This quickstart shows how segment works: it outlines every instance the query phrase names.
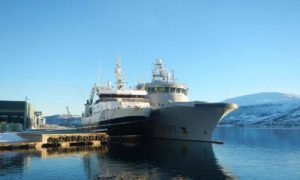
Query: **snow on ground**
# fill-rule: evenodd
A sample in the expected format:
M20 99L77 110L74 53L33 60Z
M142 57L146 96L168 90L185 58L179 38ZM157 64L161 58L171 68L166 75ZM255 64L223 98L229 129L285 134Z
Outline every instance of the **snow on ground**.
M27 141L16 134L18 133L0 133L0 143L9 142L16 142Z

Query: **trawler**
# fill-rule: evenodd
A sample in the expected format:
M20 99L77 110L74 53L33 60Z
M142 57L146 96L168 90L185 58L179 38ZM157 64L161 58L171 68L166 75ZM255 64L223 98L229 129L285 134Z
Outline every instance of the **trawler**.
M83 128L96 129L101 129L106 131L112 135L133 135L140 134L140 124L148 120L151 112L149 101L146 97L147 93L144 88L134 89L126 89L125 86L124 80L121 75L121 70L120 59L117 59L116 62L115 75L116 73L116 88L112 87L111 83L109 81L106 87L101 86L101 82L99 86L95 85L92 89L90 97L87 101L85 105L85 111L82 118L81 122Z
M174 72L172 74L165 70L161 60L157 58L152 74L152 82L144 84L147 92L148 92L147 98L149 99L150 105L152 110L150 120L144 125L144 134L150 137L170 139L201 141L210 141L214 130L217 124L225 115L238 108L237 104L225 103L211 103L196 101L189 101L188 96L188 87L185 85L175 81Z

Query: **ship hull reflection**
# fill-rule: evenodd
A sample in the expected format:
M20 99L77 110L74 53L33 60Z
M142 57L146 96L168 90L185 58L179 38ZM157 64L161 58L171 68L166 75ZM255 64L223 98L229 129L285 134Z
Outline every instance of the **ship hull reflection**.
M148 176L152 174L161 175L161 178L166 178L183 177L197 179L201 178L216 179L234 179L232 176L225 172L221 166L218 163L215 157L211 143L206 143L185 141L165 140L160 140L148 139L139 144L129 144L123 143L113 144L109 147L107 155L110 159L124 164L126 163L136 167L140 166L149 170L150 172Z

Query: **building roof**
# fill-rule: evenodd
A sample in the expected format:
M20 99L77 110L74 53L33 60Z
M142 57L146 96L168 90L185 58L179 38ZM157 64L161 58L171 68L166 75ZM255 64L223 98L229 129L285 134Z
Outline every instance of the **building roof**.
M6 101L0 100L0 110L2 109L9 110L7 109L12 110L21 110L25 109L25 106L27 102L25 101Z

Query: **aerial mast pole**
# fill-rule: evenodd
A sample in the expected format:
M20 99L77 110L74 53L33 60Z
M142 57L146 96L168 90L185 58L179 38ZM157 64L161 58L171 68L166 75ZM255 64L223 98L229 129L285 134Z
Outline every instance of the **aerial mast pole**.
M121 75L121 60L122 59L118 58L116 60L116 66L115 70L116 78L117 90L119 90L123 88L124 87L124 83Z

